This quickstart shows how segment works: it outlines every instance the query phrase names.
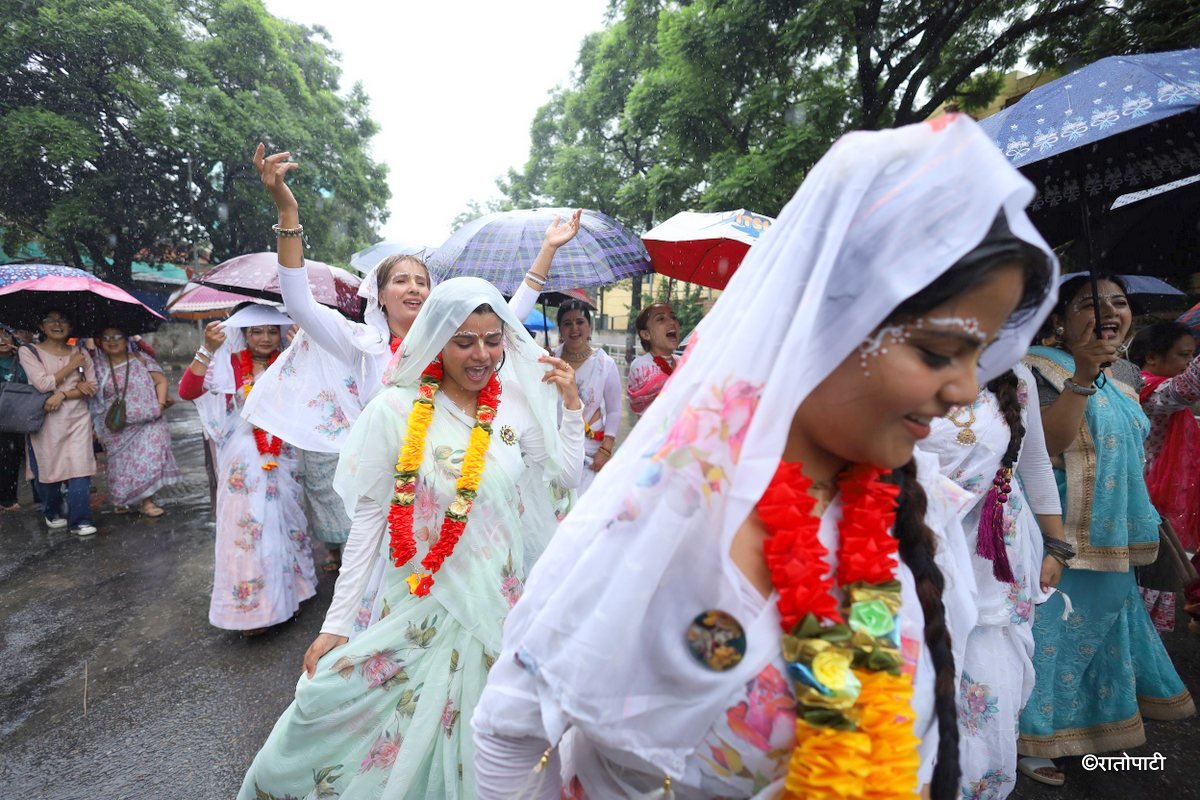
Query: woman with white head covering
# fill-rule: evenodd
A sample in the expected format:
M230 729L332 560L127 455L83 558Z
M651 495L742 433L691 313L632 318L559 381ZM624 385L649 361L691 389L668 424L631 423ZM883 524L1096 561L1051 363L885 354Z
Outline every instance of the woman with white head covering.
M349 430L363 408L383 385L381 376L411 327L432 286L431 274L418 253L386 256L364 277L357 294L366 300L365 323L355 323L315 301L307 280L297 202L285 180L288 172L299 167L286 151L267 156L261 143L254 154L254 165L278 209L279 280L285 307L302 331L279 364L262 378L260 390L246 408L247 418L304 451L306 492L313 506L322 508L316 533L331 549L332 562L326 568L335 569L349 526L329 483ZM560 224L557 217L547 230L543 245L527 276L509 303L516 317L523 320L533 308L550 269L555 252L578 232L581 212Z
M923 125L843 137L815 168L700 326L681 367L559 530L506 623L504 646L474 717L480 798L559 797L559 742L566 797L817 797L910 796L926 783L938 798L958 797L954 651L974 623L973 580L957 516L961 491L938 474L936 459L913 452L934 418L975 397L978 376L988 378L1016 362L1047 309L1055 260L1023 212L1034 191L967 117L949 116ZM970 257L1002 216L1022 254L983 259Z
M315 594L316 582L294 452L289 444L249 424L239 412L266 368L278 358L280 342L291 320L274 307L248 303L223 322L212 322L205 328L205 342L179 384L180 398L195 401L206 435L215 443L217 464L215 573L209 615L211 625L253 636L294 616L302 602Z
M500 645L502 622L521 593L526 574L557 526L544 483L552 479L569 488L579 482L583 458L582 406L569 365L542 353L492 284L477 278L455 278L433 289L387 377L390 384L364 409L343 450L335 485L353 512L353 525L332 602L320 635L308 651L296 695L252 765L242 787L242 798L320 795L411 798L471 797L474 793L473 747L466 725ZM373 562L385 564L381 618L347 644Z

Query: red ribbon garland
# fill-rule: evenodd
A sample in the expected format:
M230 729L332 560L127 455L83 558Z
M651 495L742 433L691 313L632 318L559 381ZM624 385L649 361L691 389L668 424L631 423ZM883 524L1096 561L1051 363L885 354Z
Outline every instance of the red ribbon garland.
M268 439L268 434L260 428L252 426L252 430L258 453L262 456L270 457L268 461L263 465L263 469L269 471L277 467L276 460L281 453L282 439L272 436ZM238 354L238 374L234 378L244 393L248 394L254 383L253 368L253 360L250 350L246 348ZM280 355L277 350L269 356L268 363L268 369Z
M668 376L672 374L675 368L673 361L669 361L662 356L654 355L653 359L657 366Z

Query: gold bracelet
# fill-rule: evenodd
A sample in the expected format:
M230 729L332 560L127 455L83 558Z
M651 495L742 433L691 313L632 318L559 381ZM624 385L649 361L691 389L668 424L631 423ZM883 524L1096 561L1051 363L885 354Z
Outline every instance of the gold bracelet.
M293 228L283 228L277 223L272 225L272 229L279 238L303 238L304 234L304 229L302 225L298 224Z

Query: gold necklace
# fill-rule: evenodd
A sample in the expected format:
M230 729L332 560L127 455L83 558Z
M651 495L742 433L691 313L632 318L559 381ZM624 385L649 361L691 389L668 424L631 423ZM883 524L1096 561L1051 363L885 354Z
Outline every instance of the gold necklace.
M574 365L580 364L589 359L593 353L592 349L589 347L585 353L577 357L572 357L564 347L563 356L564 358L569 364Z
M960 429L956 437L956 441L961 445L966 446L974 446L977 441L977 437L971 427L976 421L974 404L964 407L960 406L945 416L955 426ZM965 407L970 417L964 422L959 420L958 416Z

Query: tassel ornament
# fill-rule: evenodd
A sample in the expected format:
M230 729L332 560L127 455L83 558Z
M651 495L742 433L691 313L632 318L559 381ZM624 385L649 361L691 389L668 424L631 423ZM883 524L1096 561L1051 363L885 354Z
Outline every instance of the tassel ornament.
M983 509L979 523L976 550L977 555L992 562L993 568L993 576L1001 583L1011 583L1016 582L1008 560L1004 537L1004 510L1012 491L1011 482L1012 471L1010 467L1001 467L993 480L993 485L983 501Z

